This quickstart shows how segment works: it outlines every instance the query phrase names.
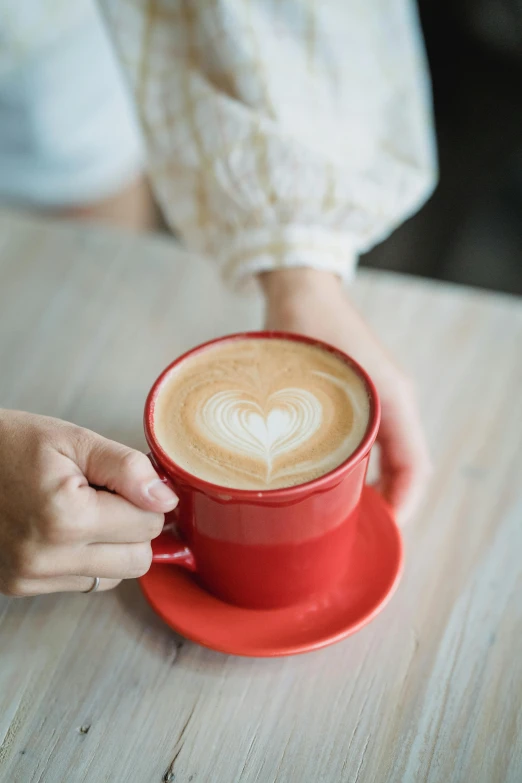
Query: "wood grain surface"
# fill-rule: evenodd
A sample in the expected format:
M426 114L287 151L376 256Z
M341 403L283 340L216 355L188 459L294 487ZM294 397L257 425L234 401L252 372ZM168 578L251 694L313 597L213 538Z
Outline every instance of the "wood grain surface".
M366 316L416 379L436 470L421 513L405 533L407 562L401 586L390 604L374 622L353 637L323 651L287 659L240 659L205 650L174 635L147 607L135 583L129 581L112 593L0 600L0 782L7 783L347 783L521 783L522 774L522 305L518 299L387 274L364 272L353 286L353 295ZM145 447L140 421L146 391L161 368L184 349L213 336L262 324L261 303L226 292L209 262L185 254L170 239L142 239L91 228L60 225L3 213L0 217L0 404L66 418L139 448Z

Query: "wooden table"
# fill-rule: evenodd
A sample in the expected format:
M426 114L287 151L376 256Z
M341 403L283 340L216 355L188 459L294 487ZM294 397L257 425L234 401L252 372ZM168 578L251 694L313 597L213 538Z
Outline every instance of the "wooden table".
M4 783L338 783L520 783L522 779L522 360L522 311L521 300L388 274L361 273L353 294L371 322L419 381L422 406L437 470L417 522L406 531L407 561L403 582L391 603L369 627L336 646L305 656L268 660L227 657L184 641L162 624L145 603L135 582L128 582L112 593L0 600L0 780ZM141 239L99 230L48 223L4 214L0 218L0 404L67 418L136 447L144 447L140 416L146 391L159 370L182 350L212 336L261 324L261 303L226 293L209 263L184 253L168 238Z

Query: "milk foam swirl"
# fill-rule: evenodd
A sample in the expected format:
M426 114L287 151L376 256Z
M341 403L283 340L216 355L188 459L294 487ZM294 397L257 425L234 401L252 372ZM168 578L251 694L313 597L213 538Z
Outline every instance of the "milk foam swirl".
M365 384L349 366L333 355L315 346L284 340L251 339L225 343L188 360L166 380L157 398L154 416L155 428L160 443L175 461L189 472L222 486L265 489L302 483L330 471L348 457L362 440L369 419L369 404Z
M212 395L202 408L198 417L198 423L217 444L236 452L259 458L266 463L266 481L270 481L274 457L289 452L301 445L316 432L322 422L322 406L314 395L307 390L296 388L286 388L269 395L265 410L258 402L244 397L241 391L223 391Z

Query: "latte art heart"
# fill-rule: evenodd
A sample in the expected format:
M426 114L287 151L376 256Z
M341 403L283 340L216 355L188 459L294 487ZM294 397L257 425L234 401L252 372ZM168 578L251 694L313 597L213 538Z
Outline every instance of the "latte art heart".
M247 399L241 391L222 391L211 396L201 410L198 424L219 446L250 456L257 457L265 461L269 481L274 457L290 452L298 447L315 434L321 423L322 415L322 406L314 395L307 390L296 388L286 388L273 393L267 398L266 407L251 399Z
M280 338L239 339L235 338L201 351L186 359L167 376L161 385L154 407L154 427L159 443L172 460L187 472L221 487L263 490L302 484L327 473L346 460L362 440L369 420L369 402L365 384L348 363L320 347Z

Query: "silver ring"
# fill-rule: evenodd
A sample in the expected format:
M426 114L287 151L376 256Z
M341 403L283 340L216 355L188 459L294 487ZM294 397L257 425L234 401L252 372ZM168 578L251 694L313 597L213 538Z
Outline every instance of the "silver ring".
M86 594L93 593L97 591L99 587L100 583L100 579L99 577L95 577L93 578L94 580L92 585L88 590L82 591Z

